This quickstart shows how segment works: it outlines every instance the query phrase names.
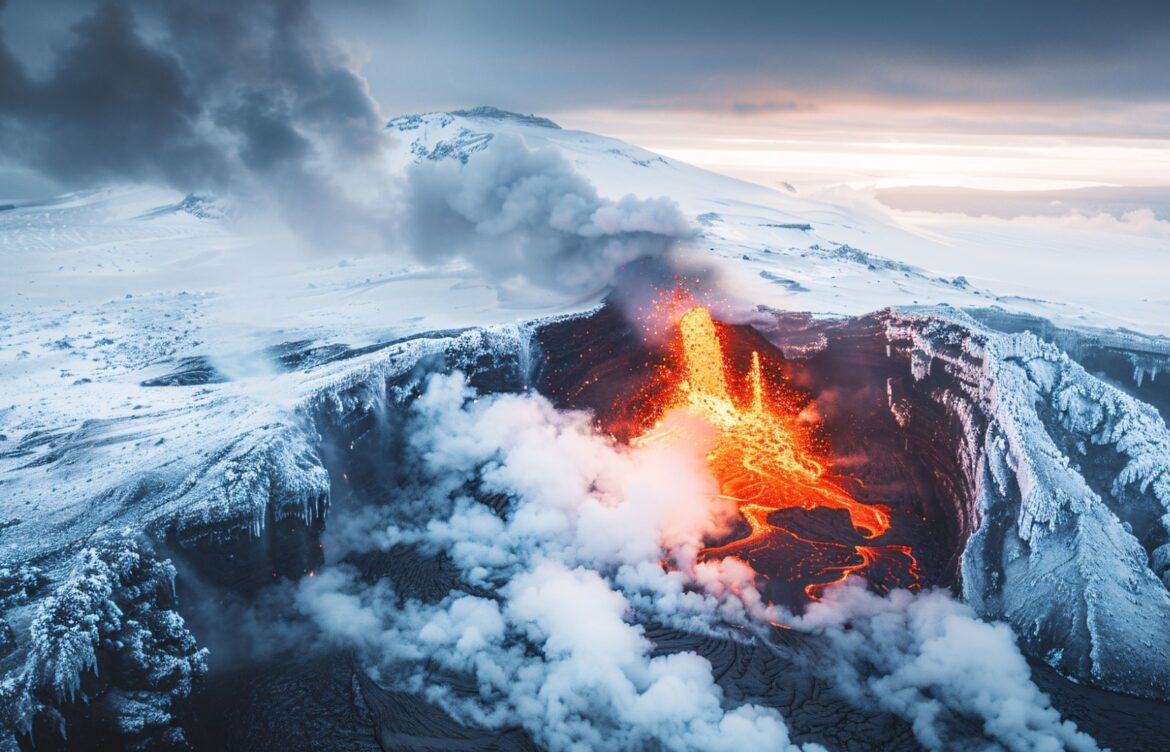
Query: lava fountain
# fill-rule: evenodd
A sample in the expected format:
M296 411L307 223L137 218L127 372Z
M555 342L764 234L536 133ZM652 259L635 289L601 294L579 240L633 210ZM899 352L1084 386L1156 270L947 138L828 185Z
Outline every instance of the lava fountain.
M714 444L706 459L723 496L736 504L748 531L733 540L702 550L703 559L733 556L753 567L764 579L799 584L807 599L818 600L826 587L859 572L879 589L891 586L918 587L917 562L909 545L880 545L879 540L891 529L891 513L888 506L858 502L832 473L827 458L818 456L810 429L799 420L801 405L795 394L762 368L759 352L753 351L747 374L737 374L725 353L720 331L708 308L694 305L675 317L677 329L672 340L672 365L661 368L660 398L648 401L642 423L651 427L632 440L637 444L682 440L677 428L667 428L666 414L679 410L706 421L714 430ZM821 509L847 513L850 525L845 536L856 540L822 540L804 532L804 526L776 519L784 510L809 511ZM823 532L824 524L810 527Z

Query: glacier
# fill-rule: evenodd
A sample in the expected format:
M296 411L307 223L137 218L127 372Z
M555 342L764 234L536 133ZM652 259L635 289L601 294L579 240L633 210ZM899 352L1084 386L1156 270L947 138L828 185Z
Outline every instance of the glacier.
M5 703L0 749L16 749L35 719L64 728L84 699L108 707L120 734L143 743L181 741L180 707L206 669L207 655L183 622L167 551L269 539L277 523L293 521L303 529L335 524L334 498L348 483L331 471L329 454L401 409L424 373L457 370L478 376L490 392L531 389L542 358L533 335L553 322L578 320L599 310L601 298L571 299L545 292L500 296L473 270L455 263L436 269L391 257L291 255L268 274L235 277L248 241L234 230L232 209L213 198L145 188L118 188L0 212L0 248L14 269L1 283L9 304L0 319L0 369L8 398L0 410L0 694ZM890 359L961 427L958 525L964 532L956 589L977 614L1012 625L1028 656L1083 684L1167 702L1170 696L1170 436L1166 424L1170 339L1127 306L1101 311L1081 301L1059 302L996 294L995 281L942 276L898 250L929 241L865 211L735 181L612 139L563 129L542 118L478 108L397 118L387 125L398 141L387 159L395 171L421 160L471 161L503 134L558 151L605 195L671 195L699 228L698 246L742 302L834 320L871 317L880 323ZM893 381L881 385L898 426L908 431L916 412ZM312 564L305 558L279 574L302 577ZM802 348L784 345L785 355L799 360Z

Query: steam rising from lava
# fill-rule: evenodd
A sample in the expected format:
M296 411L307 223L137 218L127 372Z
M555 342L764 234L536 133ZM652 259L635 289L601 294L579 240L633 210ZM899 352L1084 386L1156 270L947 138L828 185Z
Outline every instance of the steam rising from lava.
M1053 749L1094 750L1095 743L1062 719L1032 682L1009 628L982 622L945 592L873 594L853 583L830 586L878 560L865 553L892 547L808 541L821 558L796 570L814 601L800 618L765 602L760 578L790 576L773 565L792 558L794 534L768 520L773 513L846 513L852 533L877 539L898 524L890 510L854 500L814 447L813 435L798 421L799 400L775 383L766 359L753 355L744 377L736 377L717 324L701 307L680 315L676 360L660 374L670 388L646 407L647 430L628 446L599 431L590 413L558 410L539 394L478 396L460 374L432 376L408 412L403 456L413 483L373 510L381 515L375 535L352 528L333 528L326 550L361 551L405 545L452 562L459 584L436 601L397 594L385 578L371 584L341 561L299 584L293 603L333 642L358 649L378 681L425 696L465 722L495 728L522 726L546 749L748 749L817 752L819 744L794 742L786 719L764 702L729 701L707 657L651 640L645 625L765 646L801 676L821 676L845 702L906 718L924 748ZM787 652L774 624L807 644L808 649ZM748 533L737 537L734 526L748 521ZM907 550L903 577L914 576Z

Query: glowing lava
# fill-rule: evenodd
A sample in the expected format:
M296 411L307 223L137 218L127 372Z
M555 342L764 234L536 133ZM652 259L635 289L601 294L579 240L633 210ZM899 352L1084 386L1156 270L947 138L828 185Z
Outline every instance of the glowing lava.
M826 461L816 458L808 429L798 421L799 407L794 396L765 380L759 352L753 352L748 373L737 380L728 379L732 369L721 342L718 330L707 307L693 306L677 319L674 369L664 369L662 377L669 381L665 399L654 405L653 428L634 440L638 443L670 440L673 436L660 428L662 417L672 410L683 410L708 422L715 430L714 445L707 458L722 495L735 502L750 531L741 538L703 551L705 558L736 556L758 569L793 582L807 582L803 590L808 599L818 599L825 588L857 572L880 565L889 568L880 579L914 587L917 583L917 563L909 546L877 546L810 540L769 520L778 510L827 508L845 511L855 531L867 540L881 537L891 528L890 508L858 502L829 475Z

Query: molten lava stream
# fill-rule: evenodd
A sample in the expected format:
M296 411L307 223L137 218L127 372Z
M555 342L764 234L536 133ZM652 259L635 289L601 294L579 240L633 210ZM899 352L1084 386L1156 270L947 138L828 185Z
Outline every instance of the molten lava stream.
M673 435L658 428L665 414L678 409L701 418L715 429L714 446L707 459L724 497L734 500L750 531L742 538L702 551L705 558L736 556L766 577L804 584L803 592L809 599L818 600L825 588L855 573L865 573L881 588L893 584L915 587L918 580L917 563L909 546L877 546L808 539L770 521L777 510L823 508L845 510L854 529L865 539L879 538L891 528L890 511L886 506L860 503L828 475L828 465L814 456L809 434L798 422L799 405L792 395L766 384L758 351L752 353L751 368L738 389L729 384L728 373L731 369L709 309L695 305L678 318L674 356L681 369L663 369L667 398L651 408L655 413L647 423L656 426L634 440L640 443L671 440Z

